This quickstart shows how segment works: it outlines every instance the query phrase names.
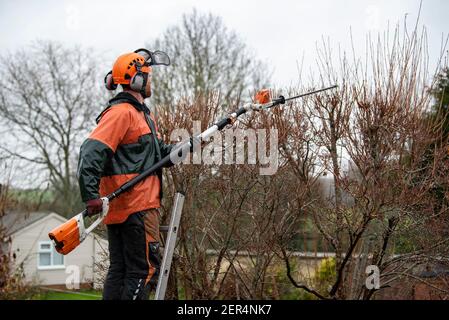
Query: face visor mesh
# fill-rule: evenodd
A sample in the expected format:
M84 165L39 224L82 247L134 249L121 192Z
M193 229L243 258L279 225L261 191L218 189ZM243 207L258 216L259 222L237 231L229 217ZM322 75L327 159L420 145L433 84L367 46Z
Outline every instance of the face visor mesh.
M157 50L157 51L152 52L146 49L139 49L134 52L142 56L145 60L145 64L150 66L155 65L163 65L167 66L170 65L170 60L169 56L165 52Z

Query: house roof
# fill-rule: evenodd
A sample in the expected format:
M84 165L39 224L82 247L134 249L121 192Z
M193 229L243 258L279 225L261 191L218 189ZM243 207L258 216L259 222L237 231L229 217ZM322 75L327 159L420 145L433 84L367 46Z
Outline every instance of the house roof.
M32 212L28 213L20 212L10 212L0 218L0 225L6 229L6 235L10 235L46 217L52 213L46 212Z
M0 227L5 228L6 232L5 236L9 236L12 235L18 231L27 227L47 217L51 216L56 219L61 220L61 223L67 221L67 218L55 213L49 212L27 212L29 213L21 212L8 212L7 214L0 218ZM103 238L105 236L99 233L94 230L89 236L94 234Z

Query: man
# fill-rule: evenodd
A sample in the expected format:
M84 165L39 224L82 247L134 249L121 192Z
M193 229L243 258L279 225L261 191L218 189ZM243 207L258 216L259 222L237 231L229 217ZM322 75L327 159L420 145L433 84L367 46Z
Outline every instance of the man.
M106 87L112 91L120 84L124 90L111 100L108 106L97 119L97 126L81 146L78 170L79 185L83 201L85 202L88 215L94 215L102 212L102 197L114 191L123 184L148 168L170 153L173 145L168 145L163 142L158 134L154 117L144 103L144 99L151 97L151 79L150 52L143 49L122 55L115 61L112 71L105 78ZM161 171L139 183L130 191L125 193L110 203L109 212L103 221L107 226L109 245L110 265L104 286L103 299L148 299L150 289L156 284L160 265L159 242L159 210L161 198Z

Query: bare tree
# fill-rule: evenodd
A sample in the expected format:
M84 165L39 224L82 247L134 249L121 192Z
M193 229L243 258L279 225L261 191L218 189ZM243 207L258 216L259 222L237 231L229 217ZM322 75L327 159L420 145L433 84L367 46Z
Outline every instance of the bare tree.
M185 190L186 196L178 248L178 256L174 267L172 279L176 277L172 297L183 291L187 299L201 298L214 299L220 298L251 299L283 298L278 290L289 287L288 279L279 280L275 271L282 258L282 252L296 249L292 242L300 236L302 222L313 202L320 198L319 179L322 171L317 164L317 153L312 148L312 133L308 127L307 118L302 116L304 110L300 102L291 102L284 108L274 109L269 113L250 113L235 126L240 129L277 129L280 149L279 165L275 175L269 176L259 175L260 163L253 165L179 165L165 172L167 196L178 189ZM221 107L220 99L216 94L206 99L183 100L175 105L177 112L173 112L161 105L158 109L159 121L163 136L168 140L171 130L178 128L192 128L192 120L200 120L203 130L216 119ZM168 196L164 205L168 210L171 200ZM310 291L321 297L319 293L310 288ZM233 144L224 147L231 148Z
M427 76L425 35L415 30L400 37L400 32L393 33L393 41L368 41L367 59L350 60L346 54L331 52L328 42L318 51L319 85L339 83L339 90L291 103L264 113L250 113L235 125L242 129L276 128L278 132L279 168L274 176L260 176L257 165L180 165L164 171L166 197L163 202L163 219L167 221L173 193L181 188L186 195L175 259L172 269L170 297L192 299L283 299L280 289L288 285L295 292L307 292L307 296L319 299L371 299L384 292L402 277L420 280L415 271L439 263L448 263L447 217L448 199L436 199L434 191L436 184L446 190L449 165L445 141L441 140L441 123L429 121L425 115L431 103L429 86L434 85ZM172 129L192 128L192 121L200 119L203 130L217 119L222 111L221 103L226 97L200 85L196 89L194 81L188 85L170 88L196 95L171 102L170 97L160 99L156 108L161 133L167 143ZM301 277L302 261L294 255L305 229L306 224L335 256L330 277L322 284L312 277ZM365 287L366 268L371 264L380 269L380 289ZM323 174L332 176L332 190L328 194L322 193ZM282 263L286 276L280 280L275 271ZM432 285L442 292L447 293L447 287ZM291 94L303 92L305 88L296 88ZM188 69L174 69L181 73ZM440 143L431 143L440 138Z
M413 274L427 265L431 266L437 263L447 263L448 243L443 229L447 227L447 201L442 202L435 199L433 190L449 169L445 143L435 144L431 142L441 138L441 124L426 121L426 113L429 109L431 102L428 86L433 87L432 79L428 79L425 36L415 28L412 32L404 31L402 38L398 27L393 35L393 39L381 38L376 42L369 39L366 61L358 60L348 61L346 54L336 55L331 53L329 45L325 44L318 53L321 78L324 82L337 82L341 85L338 91L306 100L306 114L313 132L313 144L319 155L319 161L332 176L334 189L328 200L309 207L315 226L336 252L335 275L330 289L319 292L320 298L347 299L370 299L379 290L365 287L366 267L372 264L380 269L382 290L402 276L420 278ZM289 266L288 256L284 255L288 272ZM406 238L408 246L404 248L402 243ZM295 287L300 287L296 281L291 279ZM429 157L429 145L433 146ZM340 58L335 65L335 57ZM440 227L436 229L435 220Z
M4 222L8 220L12 210L16 209L17 203L10 193L8 180L1 182L0 185L0 300L15 299L28 299L34 295L36 290L26 282L23 268L16 260L16 254L11 247L12 239L7 223L5 226ZM9 173L10 169L2 162L0 162L3 170Z
M101 105L99 98L97 67L96 61L89 52L78 47L65 49L61 44L52 42L38 42L33 45L1 57L0 62L0 121L3 133L0 151L3 155L21 161L23 165L20 178L24 180L20 186L30 183L33 187L37 187L36 183L48 182L60 206L55 209L64 214L71 214L79 201L79 194L76 181L74 177L79 145L93 125L94 115L99 112ZM34 181L26 180L31 176Z
M202 14L195 10L191 13L183 15L182 22L178 25L168 28L161 37L152 42L148 47L166 51L172 59L172 65L167 68L159 68L153 73L154 91L152 101L156 104L163 104L169 106L175 98L188 95L195 97L200 94L207 95L213 91L219 91L226 103L240 98L242 94L254 88L259 88L267 84L270 74L266 65L255 57L236 33L227 28L220 17L210 14Z
M369 46L371 58L364 65L359 61L349 62L345 55L335 56L326 45L318 56L322 83L340 83L338 91L294 102L267 113L250 113L236 125L243 129L277 128L279 141L279 168L274 176L259 176L257 165L178 165L165 172L164 220L167 220L173 194L178 188L186 192L186 198L177 247L177 254L172 270L171 298L182 296L187 299L215 299L219 298L252 299L282 298L278 288L288 285L275 277L275 267L283 262L290 285L319 299L371 299L402 277L417 279L416 270L435 263L448 263L447 218L447 199L441 202L434 198L433 187L438 184L444 185L449 167L445 143L430 144L441 137L441 124L427 121L425 113L431 102L425 60L425 42L417 31L400 40L398 34L389 49L383 42ZM192 121L200 119L203 130L215 120L221 111L221 97L214 92L204 96L200 94L194 99L181 99L171 105L177 112L165 105L157 105L158 121L164 138L168 143L171 130L179 128L192 128ZM336 255L331 279L323 285L312 279L301 278L293 251L298 249L294 242L303 233L303 224L308 224ZM381 273L381 289L370 289L365 286L366 268L369 264L377 266ZM326 196L320 189L324 172L332 177L332 192ZM332 60L336 57L340 58L334 69ZM432 144L432 157L426 157ZM446 292L447 288L438 286L438 290ZM297 88L292 94L305 90Z

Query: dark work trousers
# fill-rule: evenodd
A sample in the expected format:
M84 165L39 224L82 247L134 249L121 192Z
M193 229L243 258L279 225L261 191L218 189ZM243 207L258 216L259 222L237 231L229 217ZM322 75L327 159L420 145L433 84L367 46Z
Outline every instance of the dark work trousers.
M161 260L159 249L159 213L158 209L152 209L135 213L130 215L125 222L118 224L107 225L109 246L110 264L104 287L103 294L103 300L147 300L149 297L150 290L156 286Z

